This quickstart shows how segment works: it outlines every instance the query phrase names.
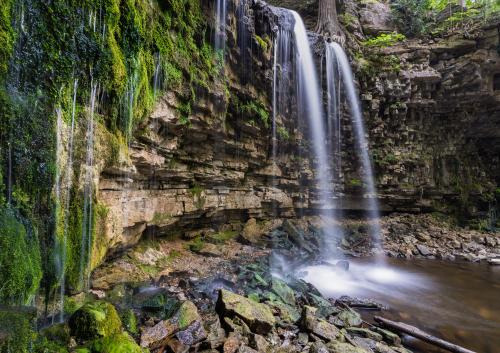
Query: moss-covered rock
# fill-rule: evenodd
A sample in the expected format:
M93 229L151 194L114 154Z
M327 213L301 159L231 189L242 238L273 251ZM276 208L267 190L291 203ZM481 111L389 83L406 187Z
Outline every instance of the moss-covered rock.
M0 303L22 304L26 304L30 301L37 290L42 276L41 263L38 241L36 234L30 224L26 221L28 228L18 219L22 218L9 208L2 208L0 211L0 284Z
M20 353L26 353L30 352L30 347L36 336L36 335L33 329L34 325L35 312L27 308L17 307L0 310L0 353L9 353L13 352Z
M141 336L141 346L153 349L159 347L175 334L181 331L185 331L193 324L197 323L201 324L202 321L195 305L189 301L184 301L181 305L176 313L170 319L162 321L153 327L144 330Z
M71 335L83 340L88 340L103 337L107 337L120 332L122 328L122 324L119 316L114 306L106 302L101 301L97 302L86 304L78 310L70 317L69 324L71 331Z
M141 348L133 339L129 334L125 333L119 333L111 336L106 337L96 340L89 344L88 348L90 353L144 353L149 352L149 350Z
M217 308L218 312L223 316L231 317L236 316L242 319L250 328L254 332L260 334L266 334L275 324L275 319L270 308L266 304L257 303L252 300L223 289L221 289L218 296Z

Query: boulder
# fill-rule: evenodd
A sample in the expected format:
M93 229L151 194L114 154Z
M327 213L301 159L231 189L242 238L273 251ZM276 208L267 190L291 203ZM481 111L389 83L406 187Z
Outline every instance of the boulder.
M167 320L160 321L157 325L147 328L142 332L141 339L141 346L146 348L155 349L165 344L171 337L180 332L185 331L185 332L179 334L179 337L187 342L196 341L206 337L206 334L204 330L201 326L201 319L195 305L189 301L185 301L181 305L173 317L172 317ZM196 321L200 323L200 326L195 325Z
M334 324L340 327L356 327L361 325L362 324L362 320L359 314L353 310L351 309L347 309L343 310L336 316L331 320L333 324Z
M76 311L69 319L69 324L71 335L82 340L87 340L110 336L121 332L122 328L122 324L119 316L115 308L112 304L102 301L97 301L99 302L88 303Z
M254 244L259 242L259 241L263 234L261 229L258 224L255 218L250 218L246 223L243 230L241 234L241 236L246 243Z
M337 338L341 335L340 331L335 326L331 324L327 321L316 316L317 309L309 306L305 306L303 311L302 318L302 323L303 327L306 331L310 332L323 339L329 341L335 340Z
M89 345L90 351L93 353L146 353L133 339L131 336L126 333L119 333L114 335L106 337L101 338L94 341Z
M332 353L368 353L370 352L360 347L356 347L348 343L344 343L335 341L330 343L326 346L329 348L329 352Z
M272 329L275 324L275 319L270 308L267 305L259 303L221 288L219 295L217 305L217 310L221 316L234 317L235 315L248 325L252 332L260 334L265 334Z

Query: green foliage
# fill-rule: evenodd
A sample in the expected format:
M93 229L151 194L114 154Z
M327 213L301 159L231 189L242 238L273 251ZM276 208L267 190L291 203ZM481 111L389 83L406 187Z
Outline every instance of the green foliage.
M0 302L12 304L26 304L31 301L38 288L42 276L41 263L37 234L30 223L15 213L12 209L6 208L1 208L0 214Z
M350 179L348 183L349 186L352 187L358 187L362 186L362 181L359 179L357 179L353 178L355 179Z
M267 35L263 38L255 34L254 37L254 38L263 51L266 52L268 51L271 45L271 43L269 38Z
M2 83L8 68L8 62L13 50L14 42L14 32L11 26L11 14L14 0L3 0L0 9L0 83Z
M395 24L404 34L411 37L424 33L428 27L430 18L428 11L428 0L396 0L391 3L391 8Z
M340 21L343 25L347 27L355 25L357 21L357 18L351 14L347 13L343 13L338 16Z
M205 244L204 240L200 237L198 237L194 239L188 244L188 249L194 252L198 252L202 250Z
M375 47L382 48L394 45L395 44L406 39L405 35L395 32L391 33L383 33L374 38L371 38L363 42L364 45L368 47Z
M121 314L121 319L123 323L125 329L130 333L134 335L138 334L139 333L137 325L137 318L134 312L130 309L125 309Z
M267 129L270 125L270 115L265 106L261 101L256 100L252 101L242 102L234 95L232 98L235 109L238 114L241 114L253 121L256 117Z
M288 130L284 127L283 126L279 126L277 129L277 133L280 139L285 140L289 140L290 138L290 134Z
M222 231L208 236L208 241L217 244L222 244L230 240L235 238L238 234L238 231L227 230L226 231Z
M31 353L31 345L36 336L36 335L33 329L34 325L34 313L29 313L23 308L18 308L14 309L0 310L0 353Z

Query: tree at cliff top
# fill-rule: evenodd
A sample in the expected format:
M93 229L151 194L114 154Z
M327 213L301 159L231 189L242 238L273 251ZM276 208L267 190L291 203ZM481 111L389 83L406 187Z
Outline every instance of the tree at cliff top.
M345 36L341 28L338 20L336 0L319 0L318 18L316 26L315 31L322 34L326 37L332 40L343 44L345 40Z

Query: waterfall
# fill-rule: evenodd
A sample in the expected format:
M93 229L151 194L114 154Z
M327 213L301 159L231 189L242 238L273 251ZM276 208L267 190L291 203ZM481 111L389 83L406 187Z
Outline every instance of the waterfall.
M334 53L327 46L326 55L326 74L327 96L327 121L328 141L330 145L330 150L334 164L334 170L337 172L336 176L339 180L342 176L342 158L341 154L342 150L341 146L342 142L341 123L340 104L341 98L340 93L341 91L340 68Z
M88 118L87 125L87 137L85 170L84 189L84 202L82 228L80 263L80 283L84 288L88 288L90 281L90 272L88 266L90 265L92 248L92 234L93 230L92 226L93 222L93 171L94 149L94 118L96 106L96 100L98 89L98 84L91 79L91 87ZM83 278L87 272L87 279Z
M307 117L308 121L310 134L314 155L316 159L316 171L315 176L322 206L322 214L327 217L330 221L334 220L336 206L333 191L333 179L330 171L327 147L327 138L325 132L324 119L319 86L312 53L304 24L299 14L293 11L292 14L295 21L294 30L294 37L296 52L298 103L299 115ZM335 241L339 239L340 235L340 230L334 225L328 225L324 230L324 251L330 254L334 251Z
M327 70L329 106L336 108L338 113L333 113L339 115L340 111L338 107L339 103L338 96L339 88L335 83L339 78L333 74L336 70L340 73L345 91L348 104L361 164L363 169L363 181L366 191L366 201L368 210L368 214L372 221L370 224L371 230L371 235L377 249L380 250L380 214L376 188L375 186L373 169L368 146L359 98L354 83L354 77L347 57L343 49L339 44L333 42L326 45L326 50ZM330 97L333 102L330 104Z
M216 11L215 44L215 48L217 52L222 52L222 56L225 50L226 38L226 29L227 9L227 5L226 0L217 0L216 7Z
M276 125L279 117L289 114L291 109L290 98L291 92L296 94L298 119L306 119L310 136L310 140L312 147L313 164L315 168L316 187L319 194L321 213L328 221L328 225L323 228L323 243L324 255L329 256L335 251L336 243L340 237L341 231L335 223L336 204L333 191L333 179L330 168L327 137L325 129L324 116L318 79L312 53L304 24L299 14L293 11L287 10L286 14L290 16L290 21L283 21L276 33L274 53L273 112L273 143L276 137ZM273 159L275 152L276 145L273 145ZM291 84L295 80L295 87Z

